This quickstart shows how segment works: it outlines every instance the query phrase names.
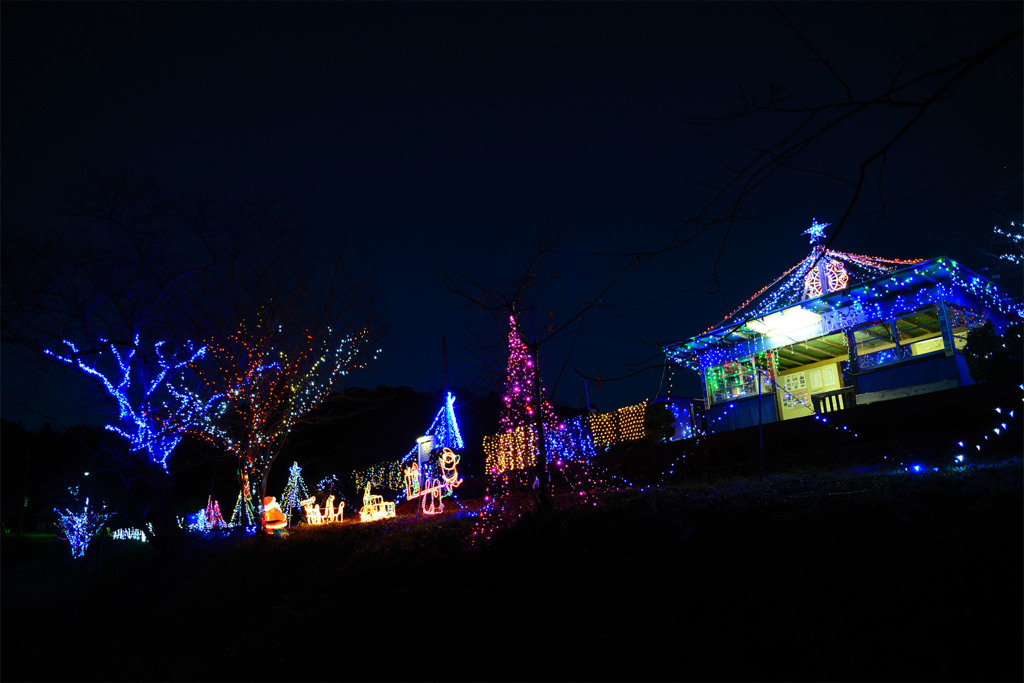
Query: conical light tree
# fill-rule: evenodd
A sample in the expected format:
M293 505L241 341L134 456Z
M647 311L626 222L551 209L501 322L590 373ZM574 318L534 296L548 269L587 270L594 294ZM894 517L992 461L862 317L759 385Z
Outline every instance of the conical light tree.
M506 387L508 392L501 421L502 437L524 433L526 429L517 430L515 425L531 423L535 433L529 451L535 453L536 475L529 484L535 487L537 510L544 514L553 508L548 479L548 448L545 434L555 422L553 412L540 385L539 358L541 349L548 342L569 333L569 327L576 327L578 333L585 317L602 306L615 284L653 254L631 255L628 261L609 271L607 282L590 300L581 302L573 296L574 312L556 314L555 308L541 303L542 299L550 301L558 281L558 274L549 270L544 262L560 248L560 235L554 231L542 231L537 234L536 247L522 270L512 280L495 284L484 281L463 270L451 271L443 268L439 276L448 291L466 302L466 306L491 314L496 324L502 327L509 322L509 362ZM522 329L523 313L532 315L538 311L547 313L550 321L547 325L534 327L528 336ZM489 479L494 479L502 470L488 466Z
M554 427L556 419L541 382L534 354L523 339L519 326L514 316L509 315L508 356L502 408L499 421L502 446L496 458L489 458L487 465L488 472L494 473L509 470L525 470L531 466L538 465L538 453L542 445L539 436Z
M252 496L247 481L244 481L235 505L229 525L235 527L251 528L257 525L258 521L252 501Z
M540 422L549 423L556 421L552 407L545 397L533 355L524 340L515 316L510 314L508 336L509 354L506 373L504 403L500 419L500 425L503 432L510 433L517 428L536 424L539 416Z
M488 541L498 526L509 523L522 515L522 488L533 483L538 503L544 510L551 506L547 467L546 431L554 428L556 420L552 406L545 396L541 382L537 359L536 347L531 348L524 339L515 315L509 315L508 346L509 350L502 410L499 421L503 443L499 457L503 462L488 461L487 466L488 481L485 509L479 517L472 534L475 540Z
M289 478L282 495L280 504L285 513L289 526L293 510L302 508L300 501L304 500L310 497L309 492L301 473L301 468L296 461L289 469Z

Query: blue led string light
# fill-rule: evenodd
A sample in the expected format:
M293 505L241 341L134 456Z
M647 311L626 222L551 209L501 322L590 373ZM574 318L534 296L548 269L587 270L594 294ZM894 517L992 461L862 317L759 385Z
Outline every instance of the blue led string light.
M379 463L370 467L357 470L352 473L357 490L362 490L367 482L374 489L384 488L403 493L405 485L404 472L406 466L418 455L418 445L414 445L403 456L396 460ZM423 436L433 436L435 449L447 448L456 451L464 449L464 443L455 413L455 396L450 391ZM428 472L426 476L434 476Z
M69 542L72 558L77 559L84 557L92 538L103 528L104 523L113 515L110 513L98 513L90 508L89 499L86 498L83 509L77 513L67 509L63 510L53 509L58 517L58 524L62 531L64 539ZM77 498L79 488L75 487L68 490L73 497Z
M981 453L993 443L1000 441L999 437L1004 437L1010 428L1016 421L1020 420L1019 409L1007 408L999 406L994 408L995 415L991 417L991 421L985 432L980 439L966 439L955 442L957 447L954 451L952 462L953 466L962 467L969 465L969 454ZM1022 393L1022 399L1024 399L1024 383L1017 387Z
M726 361L779 347L787 342L784 336L763 334L754 325L762 325L768 314L807 311L816 320L800 335L827 334L878 321L886 321L941 302L950 306L985 311L985 317L1002 316L1009 320L1024 318L1024 303L993 283L972 273L948 258L898 260L827 250L816 246L810 255L747 300L715 326L686 342L669 345L665 349L667 359L701 373ZM821 292L821 271L828 276L832 286L843 285L842 290Z
M108 352L115 362L114 367L104 371L97 367L103 352L84 353L70 340L61 340L67 351L61 355L48 349L44 352L58 361L77 368L95 380L117 402L119 423L105 425L106 429L118 434L127 440L131 452L140 454L167 471L167 461L187 430L207 417L216 396L207 401L182 400L181 396L168 381L170 375L191 365L204 356L207 347L193 348L192 342L186 342L174 353L164 355L164 340L154 343L155 359L145 360L139 356L140 336L135 334L132 345L120 347L114 343L109 343ZM179 400L175 406L162 400L164 390ZM85 360L88 355L94 356L92 365Z

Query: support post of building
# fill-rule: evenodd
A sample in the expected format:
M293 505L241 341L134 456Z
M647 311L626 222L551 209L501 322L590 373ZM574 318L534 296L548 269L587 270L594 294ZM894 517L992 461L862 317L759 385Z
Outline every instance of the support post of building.
M442 336L441 342L442 358L443 391L443 400L447 401L447 397L449 389L448 386L448 365L447 350L446 337Z
M756 355L754 359L755 378L758 390L758 410L759 455L758 463L759 465L759 478L763 483L764 475L764 451L763 428L763 410L761 386L762 386L761 370L757 366Z
M953 356L955 352L955 340L950 322L949 313L945 301L939 299L936 303L938 318L945 348L945 355L949 357Z
M850 370L850 375L854 392L853 399L856 404L856 395L858 394L857 375L859 372L859 365L854 331L847 329L844 334L848 350L848 359Z

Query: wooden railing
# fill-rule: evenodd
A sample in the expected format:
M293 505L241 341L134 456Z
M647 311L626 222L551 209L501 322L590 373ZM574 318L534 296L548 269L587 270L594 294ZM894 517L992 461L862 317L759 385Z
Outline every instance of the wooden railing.
M852 407L856 404L855 391L854 387L846 387L841 389L817 393L811 396L814 410L816 414L839 411Z

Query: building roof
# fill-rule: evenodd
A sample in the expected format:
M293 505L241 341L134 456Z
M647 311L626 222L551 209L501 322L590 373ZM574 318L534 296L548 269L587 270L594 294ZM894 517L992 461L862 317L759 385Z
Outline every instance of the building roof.
M830 292L854 287L914 264L922 263L925 259L890 259L836 251L816 246L808 256L790 268L768 285L757 292L719 322L706 330L706 332L793 306L801 302L821 296ZM822 290L820 271L826 273L826 287Z
M818 248L810 255L752 297L715 327L689 339L666 346L666 354L683 363L705 350L726 347L759 337L760 333L751 322L788 309L799 308L819 314L861 302L889 298L908 300L912 293L926 286L947 282L1005 315L1024 316L1024 305L1017 299L993 283L945 256L929 260L899 261L835 252ZM830 258L842 264L848 277L842 288L811 296L814 292L807 281L817 263ZM832 273L838 273L839 267L834 265Z

